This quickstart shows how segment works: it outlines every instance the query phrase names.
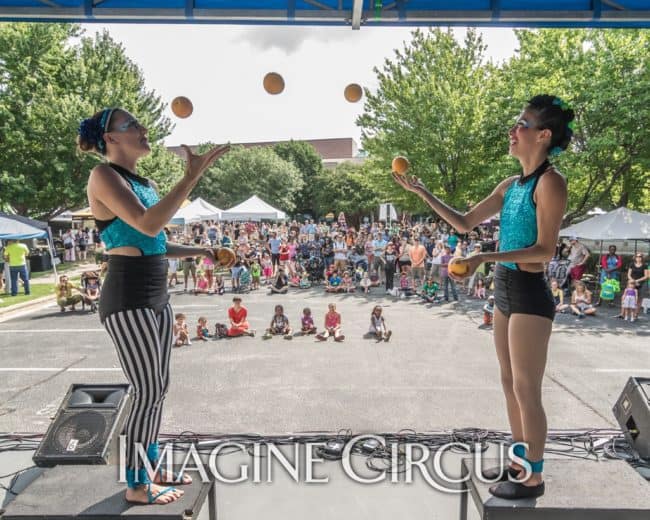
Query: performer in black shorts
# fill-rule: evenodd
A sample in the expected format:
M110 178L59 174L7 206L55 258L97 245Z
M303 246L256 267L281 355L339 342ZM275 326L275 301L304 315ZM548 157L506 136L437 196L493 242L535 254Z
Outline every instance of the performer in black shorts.
M510 499L541 496L545 489L542 473L547 424L541 396L541 390L555 305L544 275L544 262L548 262L554 254L567 200L566 180L549 161L549 157L566 149L572 137L574 113L559 97L539 94L530 100L509 130L510 154L519 160L522 170L520 174L503 180L488 197L464 214L455 211L429 192L419 178L393 175L395 181L404 188L417 194L437 213L454 228L464 233L471 231L483 221L501 212L499 251L482 253L463 259L453 259L452 263L465 264L468 270L463 278L472 275L479 265L487 261L498 262L495 279L494 338L513 441L528 444L515 444L514 453L522 465L513 462L504 473L503 468L493 468L484 472L485 478L505 480L489 489L495 496ZM519 482L510 481L509 476L516 478Z

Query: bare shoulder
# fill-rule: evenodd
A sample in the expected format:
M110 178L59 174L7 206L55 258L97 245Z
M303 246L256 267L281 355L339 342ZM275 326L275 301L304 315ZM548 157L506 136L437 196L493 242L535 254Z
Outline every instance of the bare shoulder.
M102 163L94 167L91 171L88 182L89 190L95 191L93 190L110 185L115 185L115 183L124 184L125 182L123 178L112 168L107 164Z
M567 190L567 182L565 177L552 165L539 179L538 188L542 193L565 193Z

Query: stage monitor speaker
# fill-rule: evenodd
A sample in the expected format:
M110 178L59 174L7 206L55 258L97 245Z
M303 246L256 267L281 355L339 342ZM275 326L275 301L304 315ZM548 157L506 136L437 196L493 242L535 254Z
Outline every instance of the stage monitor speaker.
M131 388L129 384L72 384L35 454L33 460L36 465L42 467L51 467L61 464L107 464L117 458L119 437L130 408Z
M614 414L629 444L643 458L650 458L650 378L630 377L621 395L613 408Z

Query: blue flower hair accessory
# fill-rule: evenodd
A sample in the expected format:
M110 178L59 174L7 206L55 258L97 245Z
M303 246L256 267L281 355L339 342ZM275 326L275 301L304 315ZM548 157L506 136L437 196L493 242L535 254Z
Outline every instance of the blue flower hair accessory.
M562 110L568 110L570 107L568 103L567 103L559 97L555 97L553 101L553 105L559 106Z
M561 147L557 146L555 146L548 152L550 156L558 156L563 151Z

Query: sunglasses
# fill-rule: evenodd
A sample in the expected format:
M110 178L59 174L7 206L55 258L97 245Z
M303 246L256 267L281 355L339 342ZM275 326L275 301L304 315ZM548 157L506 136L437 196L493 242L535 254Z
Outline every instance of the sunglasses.
M132 127L138 129L136 130L144 129L144 126L140 123L134 118L130 118L122 124L117 126L112 132L124 132L128 131Z
M518 119L511 128L512 129L518 129L516 130L523 129L543 129L530 123L526 120L522 118L523 119Z

